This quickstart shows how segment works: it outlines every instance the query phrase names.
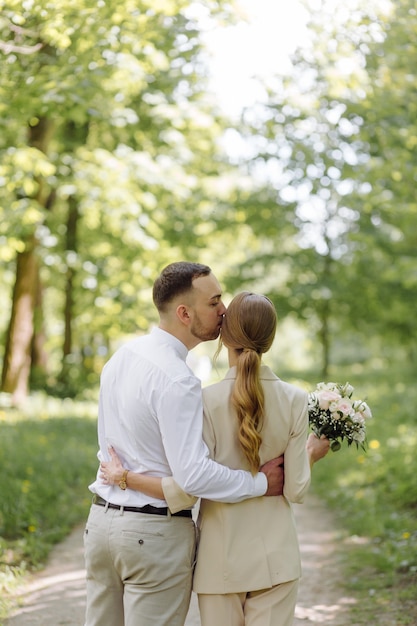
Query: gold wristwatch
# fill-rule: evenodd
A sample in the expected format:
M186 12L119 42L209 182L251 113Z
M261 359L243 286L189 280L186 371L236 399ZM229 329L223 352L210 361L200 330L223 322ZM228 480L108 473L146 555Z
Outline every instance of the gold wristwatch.
M126 490L127 486L127 476L129 472L129 470L125 470L123 473L123 475L119 483L118 484L121 490Z

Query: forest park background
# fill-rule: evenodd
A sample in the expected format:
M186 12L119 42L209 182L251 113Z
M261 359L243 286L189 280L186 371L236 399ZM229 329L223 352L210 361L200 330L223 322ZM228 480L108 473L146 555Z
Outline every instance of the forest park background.
M205 35L243 19L237 4L218 0L121 0L117 3L100 0L0 0L0 333L1 339L0 468L5 488L0 504L0 620L9 610L6 593L25 568L42 562L51 546L85 516L89 505L86 487L96 467L95 418L100 370L113 351L129 336L147 331L157 320L151 297L152 282L165 264L182 258L208 263L224 287L226 301L242 288L264 293L274 301L281 322L269 362L281 377L311 389L319 380L349 380L374 411L366 456L351 449L327 457L315 471L314 487L335 510L347 537L360 538L360 543L341 541L347 560L344 580L358 599L352 623L415 624L417 583L415 447L417 440L416 414L417 182L417 12L413 0L306 1L309 38L293 53L290 71L266 78L256 91L263 96L234 119L227 119L210 90L210 67ZM195 350L204 365L214 352L213 345Z
M155 320L150 294L152 281L165 264L180 257L209 263L230 295L243 288L266 292L274 301L285 329L303 329L303 350L293 358L298 368L311 365L325 377L337 362L382 369L397 359L416 368L416 157L416 19L414 3L408 0L391 3L372 2L366 7L346 8L337 2L322 2L317 14L310 8L310 42L293 55L291 73L276 76L264 87L265 97L236 120L226 120L207 88L208 59L203 32L241 18L232 4L214 1L119 2L116 10L109 2L82 0L52 4L44 0L33 2L2 1L0 24L1 77L0 254L2 359L2 389L14 403L20 403L32 389L70 397L96 385L101 367L119 341L130 333L146 331ZM239 159L226 151L231 139L241 147Z

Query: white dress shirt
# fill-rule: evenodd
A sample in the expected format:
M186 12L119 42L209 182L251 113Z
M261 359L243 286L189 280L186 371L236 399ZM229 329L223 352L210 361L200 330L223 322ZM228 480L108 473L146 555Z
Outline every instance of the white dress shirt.
M108 447L113 446L126 469L159 477L172 476L184 491L193 495L224 502L238 502L246 498L264 495L267 488L266 476L261 472L255 476L242 470L232 470L209 459L208 449L202 438L203 413L201 383L186 364L188 351L185 345L172 335L155 327L150 334L130 341L116 352L104 367L101 378L98 421L99 460L109 460ZM90 485L89 489L111 503L126 506L142 506L149 504L156 506L166 506L166 502L129 489L123 491L117 486L104 485L100 479L98 470L96 481Z

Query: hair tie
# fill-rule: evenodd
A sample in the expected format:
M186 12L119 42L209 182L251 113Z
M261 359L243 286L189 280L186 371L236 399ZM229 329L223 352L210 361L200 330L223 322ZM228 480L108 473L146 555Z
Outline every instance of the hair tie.
M242 349L242 353L250 353L254 352L258 355L261 353L253 347L246 347Z

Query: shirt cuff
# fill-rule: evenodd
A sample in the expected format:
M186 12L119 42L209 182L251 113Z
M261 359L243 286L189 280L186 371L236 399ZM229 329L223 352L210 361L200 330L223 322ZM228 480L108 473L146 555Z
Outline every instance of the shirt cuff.
M266 475L262 472L259 472L254 478L255 488L255 492L254 497L266 495L265 494L266 492L268 487L268 483Z

